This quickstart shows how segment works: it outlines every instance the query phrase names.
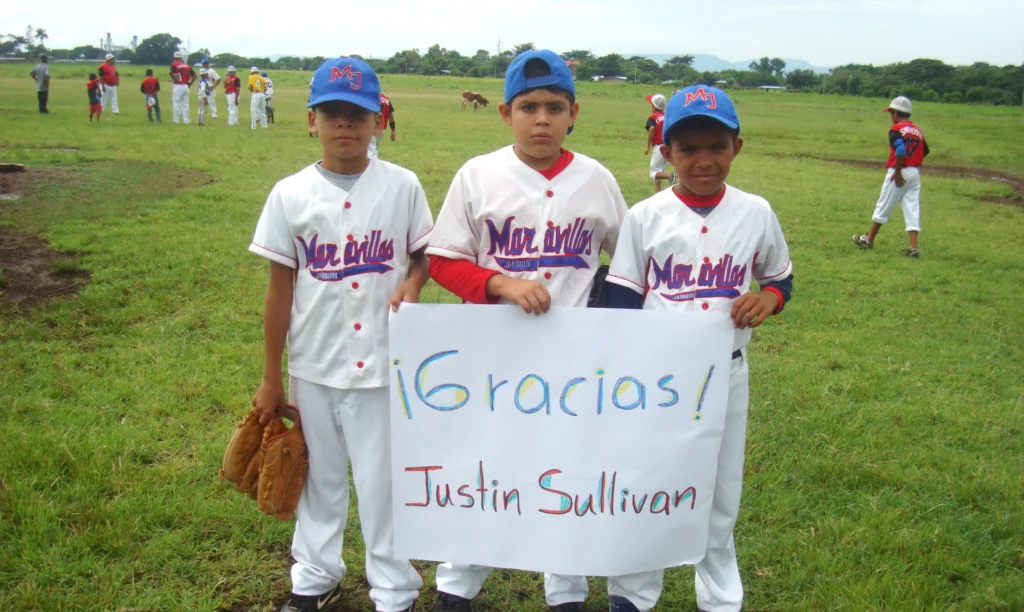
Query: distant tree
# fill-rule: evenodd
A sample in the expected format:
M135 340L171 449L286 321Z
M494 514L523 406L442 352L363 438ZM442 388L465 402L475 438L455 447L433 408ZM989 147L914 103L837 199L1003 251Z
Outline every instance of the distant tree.
M769 62L769 68L771 73L777 77L782 77L785 71L786 63L785 61L779 58L772 58Z
M535 48L533 42L528 42L515 45L512 49L512 56L513 58L527 51L534 50Z
M143 40L138 46L135 53L136 61L142 64L160 65L172 63L173 52L178 51L182 42L181 39L167 33L159 33Z
M786 74L786 83L789 88L800 90L818 86L818 76L811 70L797 69Z
M675 56L667 60L665 63L670 66L683 66L692 67L693 62L695 58L693 55L685 55L681 56Z
M34 34L34 39L37 40L40 47L44 47L45 40L49 38L48 34L45 29L41 28L36 28Z
M613 53L601 57L597 59L597 67L600 74L607 77L618 76L624 76L625 71L623 67L624 59L621 55Z
M582 62L590 59L594 59L593 53L589 50L578 49L562 53L561 57L566 60L574 59Z
M72 48L69 52L70 57L73 59L99 59L103 57L104 53L100 48L89 45Z
M193 63L198 63L204 58L210 59L214 55L206 48L201 48L194 51L189 52L190 56L189 60Z

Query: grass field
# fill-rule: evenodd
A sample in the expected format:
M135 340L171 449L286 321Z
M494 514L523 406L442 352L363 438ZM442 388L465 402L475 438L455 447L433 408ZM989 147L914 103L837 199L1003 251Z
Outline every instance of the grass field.
M28 66L0 66L0 161L55 169L19 200L0 200L0 231L40 234L91 278L79 295L25 309L0 300L0 610L269 610L287 596L291 524L261 515L249 499L218 486L217 472L225 444L258 384L262 365L261 310L267 264L246 250L266 195L277 180L318 159L318 146L303 126L309 73L275 73L277 123L267 132L249 130L247 96L238 128L227 129L223 93L218 96L222 118L205 127L172 125L169 83L162 95L163 125L146 123L139 66L122 68L121 114L88 123L85 67L55 66L49 116L38 115ZM849 236L867 230L883 174L887 100L741 92L736 97L746 143L729 182L772 201L790 243L795 269L794 302L758 332L751 346L752 391L745 490L737 539L749 610L1020 610L1024 608L1024 321L1013 309L1024 301L1024 208L979 200L1015 196L1006 183L924 174L922 259L907 261L900 214L882 231L873 251L856 251ZM453 174L466 159L509 143L510 134L492 109L461 112L459 93L467 87L499 100L500 82L388 76L382 83L397 107L398 141L383 143L381 156L417 172L436 214ZM927 163L993 169L1024 179L1024 111L919 103L914 116L934 151ZM647 88L582 84L580 121L567 146L599 159L615 174L630 204L648 196L647 159L642 156ZM519 572L494 572L479 600L482 610L543 610L541 577ZM344 557L349 566L343 610L368 610L358 521L352 511ZM693 610L692 569L669 570L659 610ZM593 579L588 610L604 610L604 580ZM878 170L820 161L823 157L880 161ZM432 604L433 566L425 564L424 604ZM433 284L423 294L426 301L454 301Z

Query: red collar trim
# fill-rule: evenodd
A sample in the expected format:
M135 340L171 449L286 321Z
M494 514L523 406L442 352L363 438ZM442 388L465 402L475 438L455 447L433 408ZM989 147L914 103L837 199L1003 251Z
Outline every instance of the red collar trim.
M566 149L562 149L560 156L552 166L545 170L537 171L549 181L553 180L557 176L568 167L574 157L573 153Z
M707 196L691 195L686 195L680 194L673 189L673 193L677 196L680 201L690 208L705 208L717 206L723 199L728 189L724 184L722 190L715 194Z

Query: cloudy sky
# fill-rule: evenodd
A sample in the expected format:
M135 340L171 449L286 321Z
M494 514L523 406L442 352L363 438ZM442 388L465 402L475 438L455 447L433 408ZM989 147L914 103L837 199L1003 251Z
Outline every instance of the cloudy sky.
M191 41L192 48L254 56L358 54L384 58L401 49L418 48L424 53L434 42L470 55L481 48L495 52L500 37L503 49L525 41L558 51L583 48L598 53L706 53L734 61L766 55L802 59L824 67L854 62L880 64L926 57L961 65L981 61L1002 65L1024 63L1024 1L1015 0L720 0L711 3L682 0L644 3L645 10L634 9L640 2L625 0L387 0L380 2L299 2L258 0L179 3L173 11L167 4L109 0L97 5L103 10L84 10L81 0L48 0L44 10L29 2L8 2L0 21L0 32L22 34L27 25L45 28L49 34L48 46L56 48L96 43L108 30L117 44L163 31Z

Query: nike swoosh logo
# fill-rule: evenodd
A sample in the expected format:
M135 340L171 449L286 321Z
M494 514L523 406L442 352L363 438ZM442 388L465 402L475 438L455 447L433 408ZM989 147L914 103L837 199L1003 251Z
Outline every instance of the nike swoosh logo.
M324 596L322 598L318 598L317 605L317 610L321 610L321 609L332 601L332 597L333 591L328 593Z

